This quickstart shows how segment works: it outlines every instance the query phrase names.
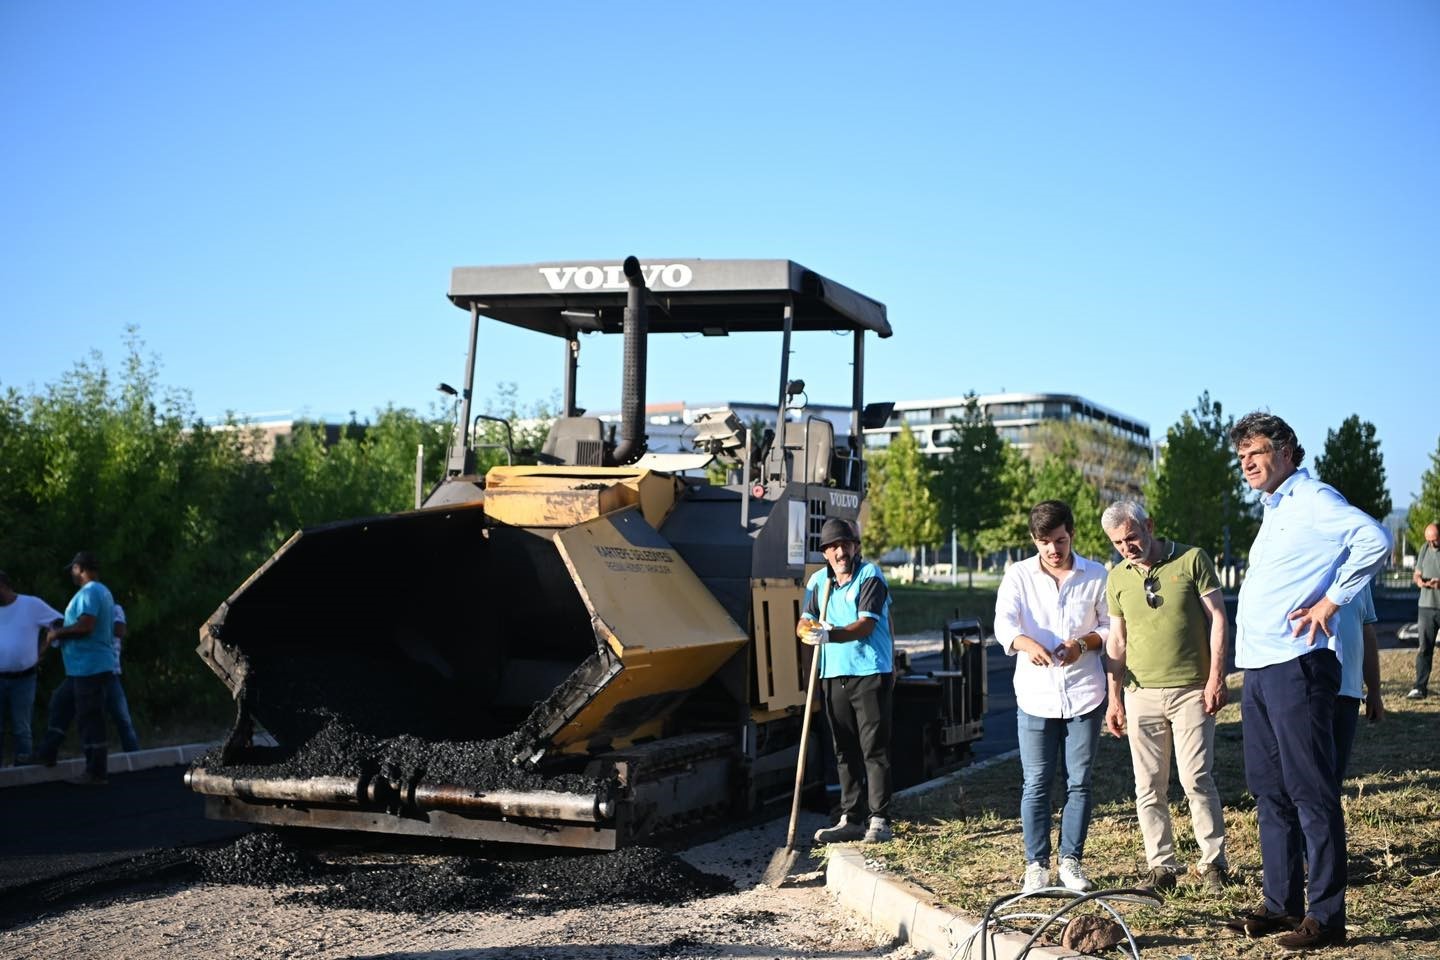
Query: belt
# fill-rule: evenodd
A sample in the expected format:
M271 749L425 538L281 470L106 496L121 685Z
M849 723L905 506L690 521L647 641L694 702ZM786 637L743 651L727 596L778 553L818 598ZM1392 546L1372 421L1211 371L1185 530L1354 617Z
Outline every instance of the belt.
M0 671L0 679L10 680L23 678L36 673L37 665L33 665L25 670L17 671Z

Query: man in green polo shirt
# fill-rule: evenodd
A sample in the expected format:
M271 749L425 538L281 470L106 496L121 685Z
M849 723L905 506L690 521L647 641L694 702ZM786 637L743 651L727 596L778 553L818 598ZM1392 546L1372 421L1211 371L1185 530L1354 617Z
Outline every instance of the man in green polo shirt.
M1176 859L1168 800L1170 758L1172 754L1188 801L1201 859L1195 869L1206 891L1220 893L1226 878L1223 811L1213 776L1215 715L1226 702L1225 676L1227 621L1218 577L1211 559L1202 549L1155 537L1153 522L1138 503L1119 500L1104 512L1101 525L1122 559L1108 574L1107 597L1112 627L1107 641L1109 701L1105 725L1116 738L1128 735L1135 778L1137 811L1149 870L1145 885L1159 893L1173 890L1181 868Z

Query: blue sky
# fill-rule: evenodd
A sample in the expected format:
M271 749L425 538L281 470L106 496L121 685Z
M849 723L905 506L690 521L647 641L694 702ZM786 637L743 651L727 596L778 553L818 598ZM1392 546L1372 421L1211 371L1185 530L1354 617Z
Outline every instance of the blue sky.
M365 415L388 402L429 411L436 381L461 379L467 320L444 299L451 266L552 260L691 257L790 258L887 303L896 336L867 346L869 397L899 399L1006 390L1074 392L1149 422L1157 437L1206 389L1232 413L1264 406L1290 420L1311 452L1352 412L1377 425L1396 506L1407 505L1440 435L1435 355L1440 269L1440 4L1427 0L1343 2L811 4L205 3L0 2L0 387L43 387L93 349L118 366L128 324L162 360L164 382L191 390L198 413ZM778 374L778 336L666 342L651 349L649 400L771 399ZM487 325L477 397L513 382L522 400L547 400L558 386L561 357L554 341ZM798 341L793 367L818 402L847 397L849 341L816 334ZM596 410L619 402L618 346L589 339L583 353L579 402Z

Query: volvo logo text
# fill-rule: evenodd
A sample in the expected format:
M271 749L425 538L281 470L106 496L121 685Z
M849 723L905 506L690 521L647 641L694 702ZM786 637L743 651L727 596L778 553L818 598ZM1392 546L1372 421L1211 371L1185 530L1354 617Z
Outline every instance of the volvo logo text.
M842 508L855 509L859 509L859 495L854 493L846 493L831 491L829 493L831 504Z
M620 265L585 265L581 266L543 267L537 268L547 282L551 290L559 291L573 288L581 290L624 290L629 286ZM642 273L647 287L681 288L687 286L693 281L693 271L688 265L681 263L668 264L654 264L642 266Z

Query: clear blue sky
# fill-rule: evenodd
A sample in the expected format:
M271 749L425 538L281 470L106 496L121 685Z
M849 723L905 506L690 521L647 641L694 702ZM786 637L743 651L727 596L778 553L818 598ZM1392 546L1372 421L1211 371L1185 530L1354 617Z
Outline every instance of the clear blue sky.
M887 303L896 337L868 346L869 397L912 398L1005 390L1074 392L1147 421L1157 437L1207 389L1232 413L1264 406L1290 420L1311 452L1351 412L1377 424L1396 506L1407 506L1440 436L1440 390L1435 390L1440 243L1440 5L1430 0L1162 3L303 3L85 2L8 0L0 5L0 387L44 387L94 348L116 367L131 323L162 362L164 382L190 389L198 413L365 415L390 402L428 412L437 380L460 381L468 322L445 298L451 266L552 260L691 257L790 258ZM652 349L649 400L764 399L776 393L778 336L671 342ZM561 359L555 341L488 326L477 396L513 381L522 400L546 400L558 386ZM849 341L822 334L798 341L793 367L822 402L847 396ZM586 340L579 402L596 410L618 404L618 347Z

